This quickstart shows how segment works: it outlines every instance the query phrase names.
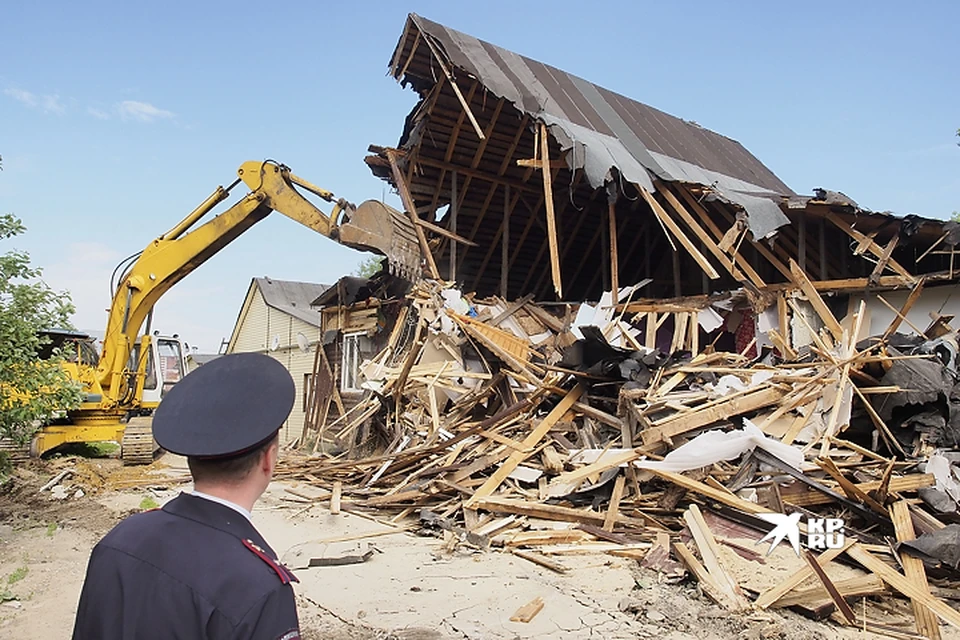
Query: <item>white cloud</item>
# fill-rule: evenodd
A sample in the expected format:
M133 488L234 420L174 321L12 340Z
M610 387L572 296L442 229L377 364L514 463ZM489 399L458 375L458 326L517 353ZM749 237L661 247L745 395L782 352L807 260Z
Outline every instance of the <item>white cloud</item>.
M8 88L3 92L7 95L15 99L25 105L31 107L37 107L37 99L35 95L27 91L15 88Z
M134 120L146 123L149 123L159 119L170 119L174 117L174 113L157 107L149 103L129 100L120 103L117 108L121 118L125 120Z
M16 88L9 88L4 91L5 95L9 96L28 107L41 110L45 113L52 113L58 115L63 115L66 110L65 106L61 103L59 95L53 94L43 94L39 95L28 91Z
M98 119L105 120L110 119L110 114L103 110L93 107L88 107L86 111L88 115L90 115Z

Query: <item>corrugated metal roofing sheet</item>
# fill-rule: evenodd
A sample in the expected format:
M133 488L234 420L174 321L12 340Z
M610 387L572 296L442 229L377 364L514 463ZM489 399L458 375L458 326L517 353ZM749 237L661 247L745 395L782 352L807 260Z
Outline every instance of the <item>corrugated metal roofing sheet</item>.
M319 328L321 320L321 312L317 309L311 308L311 303L319 296L328 289L329 285L304 282L284 281L267 278L255 278L258 287L267 305Z
M774 200L781 196L794 196L794 192L738 142L709 130L598 86L574 75L498 47L411 13L409 19L423 35L439 45L451 63L479 79L487 90L510 101L518 108L545 122L566 151L570 168L583 168L592 186L598 187L611 178L610 170L615 167L627 179L654 191L650 174L662 180L692 182L711 186L727 199L740 205L748 212L750 226L756 238L764 237L789 221ZM394 58L403 50L406 41L402 37Z

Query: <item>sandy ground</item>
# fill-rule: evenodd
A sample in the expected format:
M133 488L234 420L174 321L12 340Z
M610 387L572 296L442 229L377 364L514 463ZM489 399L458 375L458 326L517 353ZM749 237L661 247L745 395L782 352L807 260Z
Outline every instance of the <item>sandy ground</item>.
M286 490L305 492L310 488L273 483L253 512L255 524L281 556L307 548L308 556L365 543L375 548L371 559L361 564L299 569L298 601L304 638L366 639L663 638L669 640L851 638L879 637L825 623L814 623L787 611L732 616L702 597L694 584L661 585L656 573L641 569L636 561L599 555L570 556L562 559L571 570L562 576L502 552L450 551L440 538L420 536L353 514L332 515L324 503L305 504ZM95 494L58 500L35 491L55 472L36 463L0 491L0 594L15 598L0 605L0 637L69 637L89 552L100 536L122 517L138 510L147 496L161 504L180 491L148 489L102 490ZM528 624L513 622L509 619L519 607L540 596L545 608ZM186 471L182 459L163 459L164 473L180 475ZM369 535L365 540L323 544L323 540ZM893 617L908 612L906 603Z

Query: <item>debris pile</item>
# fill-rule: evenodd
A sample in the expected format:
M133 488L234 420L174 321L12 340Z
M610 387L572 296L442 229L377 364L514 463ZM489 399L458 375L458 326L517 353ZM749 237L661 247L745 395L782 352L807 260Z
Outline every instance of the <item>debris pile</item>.
M643 284L618 291L619 305L607 293L598 305L544 307L528 299L467 299L448 283L424 279L414 287L384 349L360 367L369 393L348 412L304 435L277 475L314 484L345 510L370 509L419 518L423 529L441 532L454 547L501 548L560 574L566 554L604 553L637 559L669 581L695 577L705 594L730 611L786 607L887 635L938 637L938 618L960 627L960 613L932 594L951 594L958 564L956 515L960 486L953 464L960 456L940 450L957 442L956 341L945 317L912 337L898 333L905 309L882 335L862 340L865 303L841 323L812 289L786 301L808 330L809 346L791 347L772 329L772 345L756 349L755 340L737 352L716 350L730 298L680 303L631 302ZM890 605L892 592L908 598L914 609Z

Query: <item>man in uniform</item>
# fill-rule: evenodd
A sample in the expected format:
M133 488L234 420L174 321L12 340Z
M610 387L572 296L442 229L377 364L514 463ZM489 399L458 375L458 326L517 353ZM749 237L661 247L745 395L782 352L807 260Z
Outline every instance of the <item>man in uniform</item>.
M162 448L187 457L196 490L181 494L160 509L134 515L121 522L97 544L92 553L80 599L73 636L74 640L181 638L294 640L300 637L292 582L297 582L251 523L250 511L270 482L277 460L279 428L288 416L295 399L295 387L287 370L276 360L261 354L225 355L190 373L168 392L155 413L153 423L154 437Z

